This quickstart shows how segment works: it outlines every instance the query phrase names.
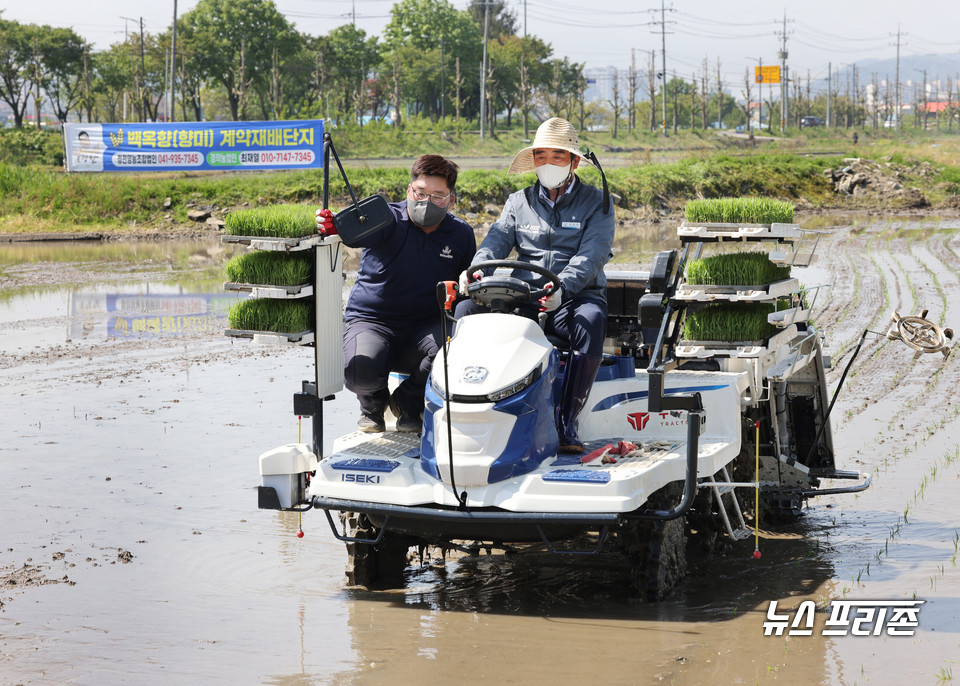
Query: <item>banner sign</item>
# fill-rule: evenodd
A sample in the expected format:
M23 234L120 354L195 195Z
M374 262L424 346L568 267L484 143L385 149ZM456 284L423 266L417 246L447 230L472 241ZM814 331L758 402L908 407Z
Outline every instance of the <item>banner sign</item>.
M288 120L283 121L229 122L141 123L111 124L69 123L64 125L65 163L67 172L179 171L194 170L262 170L323 168L323 120Z
M780 84L780 66L757 66L755 69L755 82L762 84Z

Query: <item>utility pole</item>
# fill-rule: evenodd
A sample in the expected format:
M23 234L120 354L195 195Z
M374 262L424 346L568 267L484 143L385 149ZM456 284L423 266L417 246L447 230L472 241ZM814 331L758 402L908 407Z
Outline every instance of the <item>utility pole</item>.
M172 34L171 57L171 73L170 82L171 86L170 93L168 117L169 122L175 122L175 107L176 73L176 48L177 26L177 0L173 0L173 23Z
M901 102L900 71L900 58L901 36L907 34L902 34L900 30L900 25L898 24L896 36L896 52L895 91L895 107L896 127L898 131L901 127Z
M826 123L827 128L831 127L831 104L832 82L832 63L828 62L828 83L827 100Z
M785 130L789 117L789 74L787 64L788 53L786 45L787 37L787 26L786 10L784 10L783 27L781 34L781 49L778 56L781 62L781 77L780 81L781 91L781 131Z
M524 37L527 38L527 0L523 0L523 8L524 30Z
M856 64L853 64L853 103L852 126L856 127L858 119L859 95L858 68Z
M128 93L126 88L124 88L123 95L123 122L125 123L127 120L127 115ZM130 19L125 17L120 17L125 20L125 44L128 39L128 23Z
M661 0L660 19L659 21L654 20L649 23L653 25L659 24L661 29L661 70L662 86L661 90L662 102L662 119L661 126L663 135L667 137L666 110L667 76L666 63L665 37L667 33L665 15L667 8L665 8L665 0ZM656 12L656 10L648 10L652 12ZM673 8L669 8L672 13Z
M763 68L762 57L759 57L759 63L760 75L757 80L759 84L758 91L759 108L758 123L758 130L762 131L762 115L763 101L762 96L763 74L762 66Z
M92 110L90 94L90 79L88 59L89 45L85 40L84 42L83 60L84 86L84 104L87 111L87 122L91 122L91 110Z
M444 37L441 33L440 41L441 57L441 96L440 107L441 121L445 118L445 74L444 51Z
M489 12L490 2L484 2L484 23L483 46L480 86L480 137L481 141L485 139L486 96L487 59L489 28Z
M927 82L926 69L923 69L923 89L922 93L923 105L923 128L925 132L927 129L927 115L928 105L927 86Z
M35 126L38 131L41 129L41 110L40 87L41 78L40 69L40 60L38 39L34 36L33 43L34 69L34 76L35 92L34 96L35 112Z
M163 99L164 110L166 110L166 115L169 116L169 79L170 65L170 48L166 46L165 51L164 74ZM160 114L158 105L158 107L158 121Z
M140 89L141 105L143 108L144 119L146 119L147 109L146 105L147 101L144 82L145 82L145 66L144 49L143 26L143 20L141 16L139 20L140 28L140 62L141 70Z

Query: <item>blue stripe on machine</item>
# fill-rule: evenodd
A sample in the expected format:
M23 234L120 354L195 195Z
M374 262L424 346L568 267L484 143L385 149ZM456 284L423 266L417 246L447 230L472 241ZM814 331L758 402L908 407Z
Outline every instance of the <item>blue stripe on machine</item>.
M605 483L610 481L610 472L584 469L557 469L542 475L541 478L545 481L570 482L582 482Z
M621 393L603 399L594 406L591 411L595 412L612 408L623 403L648 397L648 391L633 391L635 392ZM729 386L729 384L723 384L721 385L698 386L675 388L667 389L665 395L674 395L689 392L705 392L723 389Z
M371 458L352 458L332 463L331 465L332 469L379 472L392 472L400 463L394 460L390 460Z

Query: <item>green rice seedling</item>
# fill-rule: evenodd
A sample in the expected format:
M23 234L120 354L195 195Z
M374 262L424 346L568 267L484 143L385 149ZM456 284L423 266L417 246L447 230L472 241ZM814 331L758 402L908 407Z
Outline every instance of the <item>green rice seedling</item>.
M248 284L257 284L283 286L291 286L304 285L312 282L314 262L312 253L308 251L286 253L271 251L255 251L234 256L225 266L227 278L232 282Z
M688 340L711 341L751 341L764 340L777 332L777 328L767 322L767 316L774 311L774 305L770 303L725 303L709 305L697 312L690 314L685 318L683 326L684 338Z
M304 205L274 205L237 211L226 215L224 229L227 234L243 236L297 238L316 233L316 206Z
M739 253L718 254L689 262L686 271L687 282L694 285L755 285L771 283L789 278L791 267L777 265L771 262L767 254L758 252L737 252Z
M315 316L313 300L249 299L234 304L229 311L230 328L245 330L292 333L314 329Z
M709 223L753 224L792 223L794 207L791 203L764 198L718 198L714 199L701 199L689 201L685 207L685 216L688 222Z

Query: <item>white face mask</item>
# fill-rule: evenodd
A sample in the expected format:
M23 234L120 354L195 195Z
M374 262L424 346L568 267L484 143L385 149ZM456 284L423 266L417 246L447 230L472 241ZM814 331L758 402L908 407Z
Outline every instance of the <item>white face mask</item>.
M535 170L541 185L546 189L556 189L565 183L570 175L572 165L572 161L569 165L561 166L546 164L536 167Z

